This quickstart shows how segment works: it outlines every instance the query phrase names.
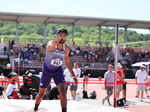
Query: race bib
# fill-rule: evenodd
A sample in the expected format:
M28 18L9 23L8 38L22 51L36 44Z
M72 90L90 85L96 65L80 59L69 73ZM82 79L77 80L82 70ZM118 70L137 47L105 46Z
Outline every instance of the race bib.
M55 59L51 60L51 65L57 66L61 66L63 63L63 61L59 59Z

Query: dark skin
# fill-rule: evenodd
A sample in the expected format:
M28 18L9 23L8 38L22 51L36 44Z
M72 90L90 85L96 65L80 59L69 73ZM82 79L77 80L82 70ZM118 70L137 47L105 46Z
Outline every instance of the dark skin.
M47 49L47 50L51 52L55 50L56 46L57 46L59 50L62 50L63 48L63 44L58 42L60 41L60 40L65 42L66 40L66 34L64 33L59 33L61 34L57 34L55 39L51 42ZM67 103L66 88L66 83L59 83L59 85L57 85L59 93L60 93L61 107L63 108L67 108ZM66 64L66 65L75 81L77 83L76 77L74 77L75 75L72 69L71 62L69 56L70 49L66 44L65 51L66 51L65 53L64 60ZM41 101L46 92L47 88L40 88L39 93L36 98L36 102L34 103L39 104L40 104Z

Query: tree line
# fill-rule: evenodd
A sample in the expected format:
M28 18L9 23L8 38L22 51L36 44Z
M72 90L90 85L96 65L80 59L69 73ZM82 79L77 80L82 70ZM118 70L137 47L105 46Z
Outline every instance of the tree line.
M41 42L43 41L44 29L45 28L44 24L38 24L24 23L20 23L18 29L19 29L18 32L19 39L17 40L20 42ZM99 32L98 27L88 26L81 26L77 25L75 26L74 39L76 44L79 45L90 45L94 46L99 44ZM9 40L15 39L16 31L16 23L14 22L0 22L0 37L1 41L6 42ZM69 32L67 44L71 44L72 34L72 26L67 24L67 25L52 24L48 24L47 33L47 41L52 39L55 35L56 31L61 28L66 28L68 31ZM115 39L115 29L111 27L102 27L101 36L101 44L104 45L112 45L112 43ZM127 37L128 42L147 41L150 40L150 34L142 34L138 33L135 31L128 30L128 34L127 32L128 37L128 39ZM120 29L119 34L119 42L124 42L124 29Z

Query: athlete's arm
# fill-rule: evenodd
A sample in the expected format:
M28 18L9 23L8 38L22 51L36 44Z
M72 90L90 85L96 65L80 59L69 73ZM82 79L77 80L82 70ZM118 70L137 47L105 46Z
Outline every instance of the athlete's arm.
M136 71L135 77L136 85L137 83L137 73Z
M72 68L70 59L69 55L70 49L67 45L66 47L66 52L64 58L66 65L68 69L71 74L72 77L75 77L75 75Z
M137 77L135 77L136 85L137 83Z
M60 40L59 34L58 36L57 34L56 39L55 37L52 41L48 42L47 49L49 51L54 51L56 47Z
M145 81L148 80L148 73L146 73L146 77Z

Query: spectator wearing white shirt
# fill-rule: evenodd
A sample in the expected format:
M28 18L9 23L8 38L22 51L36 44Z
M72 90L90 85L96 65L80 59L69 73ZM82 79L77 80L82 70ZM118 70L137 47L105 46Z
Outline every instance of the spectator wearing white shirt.
M64 71L64 75L67 86L66 88L67 90L69 85L70 85L70 89L72 98L74 101L76 98L76 93L78 86L77 82L76 84L75 82L73 78L72 78L68 69L66 68ZM75 73L75 77L77 78L78 82L81 74L81 69L80 69L78 64L76 63L74 63L74 65L73 72Z
M108 70L109 71L105 72L104 77L104 87L106 91L107 95L102 101L102 104L104 104L107 99L109 105L111 105L109 98L110 98L110 97L113 93L113 88L114 76L115 72L113 70L113 65L109 64L108 66Z
M18 82L17 74L13 72L11 74L10 81L7 87L6 92L6 96L9 98L13 98L11 96L13 95L14 89L18 88L20 86L18 85L17 87L16 82L17 80Z
M138 84L137 91L137 96L135 96L139 98L140 93L141 91L141 102L143 98L143 94L146 87L146 81L148 77L147 72L145 70L145 66L141 66L140 68L141 69L137 71L135 75L136 83Z
M12 95L13 92L15 87L17 87L13 84L9 84L6 90L6 95L7 97L11 95Z
M76 98L76 93L78 86L78 84L74 82L73 78L71 76L70 80L71 78L70 83L71 81L70 89L73 100L77 99ZM79 81L80 75L81 75L81 71L78 64L76 63L74 63L74 67L73 70L77 80Z

